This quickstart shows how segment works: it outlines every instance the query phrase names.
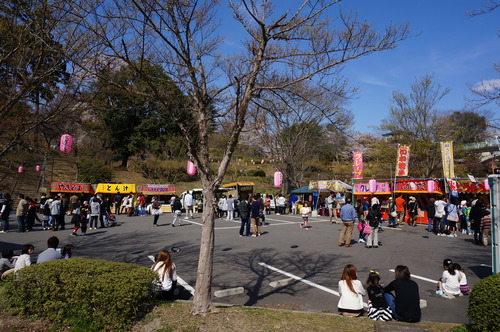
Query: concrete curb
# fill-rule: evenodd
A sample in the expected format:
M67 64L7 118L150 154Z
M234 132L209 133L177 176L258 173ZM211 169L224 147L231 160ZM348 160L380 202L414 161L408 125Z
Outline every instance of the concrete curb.
M244 293L244 288L242 287L237 287L235 288L227 289L223 290L219 290L214 292L214 296L217 297L224 297L233 295L240 294Z
M287 279L283 279L271 282L269 284L270 287L274 288L286 286L290 284L296 280L293 278L285 278Z

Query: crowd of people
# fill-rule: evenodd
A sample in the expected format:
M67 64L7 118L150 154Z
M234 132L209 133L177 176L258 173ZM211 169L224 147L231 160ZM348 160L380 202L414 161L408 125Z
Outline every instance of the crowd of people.
M10 275L32 264L32 256L35 252L35 247L31 244L25 244L23 247L19 256L15 256L12 249L7 249L2 252L2 257L0 260L0 274L2 281ZM35 264L38 264L58 259L64 259L71 258L74 252L74 248L72 244L67 244L62 248L58 248L59 244L59 239L55 236L50 236L47 241L47 249L39 253Z

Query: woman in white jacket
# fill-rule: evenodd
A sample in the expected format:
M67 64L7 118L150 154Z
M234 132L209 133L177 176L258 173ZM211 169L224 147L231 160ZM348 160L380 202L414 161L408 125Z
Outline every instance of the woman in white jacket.
M345 265L341 278L339 282L339 287L340 299L338 303L338 309L341 314L348 317L355 317L359 316L363 314L363 298L362 298L365 293L362 283L358 280L357 275L357 270L355 266L351 264Z

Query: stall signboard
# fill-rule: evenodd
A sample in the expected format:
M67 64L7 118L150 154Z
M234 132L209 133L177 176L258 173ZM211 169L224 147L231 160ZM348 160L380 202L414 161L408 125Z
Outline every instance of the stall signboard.
M443 162L443 173L446 179L447 178L455 178L454 167L453 146L453 142L449 141L450 142L441 142L442 164Z
M361 152L353 152L353 164L354 172L353 170L354 178L355 179L363 179L363 172L364 168L363 161L363 153Z
M354 184L354 194L357 195L371 195L369 183L356 183L358 184ZM391 190L390 183L388 182L377 182L376 186L376 190L374 194L391 194Z
M126 193L136 193L136 185L134 184L117 184L103 183L99 183L96 189L96 193L117 193L119 192L123 194Z
M85 183L75 183L55 182L51 182L51 192L72 193L93 193L93 189L91 184Z
M309 186L309 190L320 190L327 189L336 192L343 192L345 191L345 187L336 180L322 180L320 181L310 181Z
M409 145L405 145L399 144L398 147L398 152L396 168L397 176L408 176L408 169L410 153L410 147Z
M450 192L453 197L458 197L458 192L457 181L452 179L446 179L448 186Z
M395 188L394 192L401 193L428 193L427 188L427 180L398 180L395 184ZM444 192L443 186L441 182L435 180L435 189L434 193L441 194L441 196Z
M485 189L484 183L480 183L478 182L474 183L470 182L465 182L457 181L458 192L461 193L485 193L485 194L489 193L489 191Z
M137 191L146 194L167 195L171 195L176 193L176 186L173 184L143 184L138 186Z

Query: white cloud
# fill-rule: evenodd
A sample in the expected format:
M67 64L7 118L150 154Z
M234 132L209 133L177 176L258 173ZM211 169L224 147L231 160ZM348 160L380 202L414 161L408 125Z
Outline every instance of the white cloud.
M492 79L490 80L484 80L475 84L473 88L474 90L479 91L491 91L500 87L500 79Z

